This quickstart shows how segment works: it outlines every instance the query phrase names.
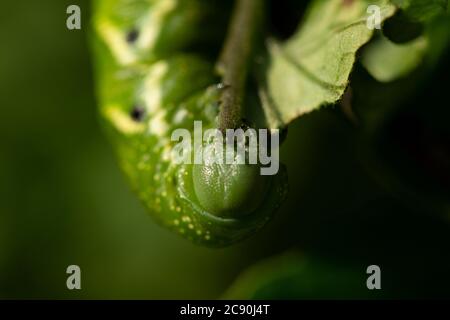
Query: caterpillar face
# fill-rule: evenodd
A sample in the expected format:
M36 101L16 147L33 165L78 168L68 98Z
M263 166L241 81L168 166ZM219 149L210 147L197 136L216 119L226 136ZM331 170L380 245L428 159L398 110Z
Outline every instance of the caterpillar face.
M97 87L100 104L100 112L105 127L116 149L121 166L126 173L134 189L155 219L161 224L194 242L210 246L224 246L239 241L262 227L271 217L286 195L286 174L283 167L276 176L260 176L259 165L230 164L226 165L180 164L173 160L173 151L177 141L172 141L171 136L175 129L186 129L190 132L194 132L194 121L202 121L203 130L217 128L222 92L227 89L220 85L221 79L215 68L219 48L226 32L227 24L222 22L230 10L228 1L194 0L96 0L94 20Z

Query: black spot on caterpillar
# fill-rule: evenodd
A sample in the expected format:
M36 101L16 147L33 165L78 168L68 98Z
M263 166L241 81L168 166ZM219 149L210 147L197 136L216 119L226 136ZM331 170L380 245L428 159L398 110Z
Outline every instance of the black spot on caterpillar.
M132 43L133 43L138 39L139 35L139 31L135 29L133 29L129 31L126 36L126 41L131 44Z
M134 105L130 113L131 118L135 121L138 122L140 122L144 120L145 112L145 108L142 108L144 107L138 105Z

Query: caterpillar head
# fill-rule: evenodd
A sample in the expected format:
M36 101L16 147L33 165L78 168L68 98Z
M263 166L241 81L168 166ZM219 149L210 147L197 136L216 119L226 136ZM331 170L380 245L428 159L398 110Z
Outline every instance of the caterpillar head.
M284 166L280 166L278 172L273 175L264 175L265 171L262 165L249 160L260 152L260 148L256 145L250 147L246 142L243 147L223 143L221 138L217 141L208 141L194 151L196 155L195 159L201 159L201 162L182 166L178 175L180 183L180 193L186 205L194 213L191 221L196 221L200 226L200 230L205 229L210 232L210 237L214 237L214 241L207 242L208 245L223 246L240 240L250 235L267 223L286 197L287 193L287 176Z
M245 139L238 139L236 146L233 140L224 143L221 130L213 130L215 133L213 139L208 141L203 147L198 149L196 159L201 159L202 163L193 165L193 174L195 194L203 208L216 216L224 218L237 218L249 215L256 210L267 192L272 176L262 175L261 166L254 161L253 164L249 163L250 156L257 160L258 154L258 148L255 140L252 140L252 146L249 145L249 141L245 138L243 130L238 130ZM250 139L257 139L255 130L250 131ZM202 153L201 158L198 153Z
M235 218L244 217L250 214L256 210L266 195L270 181L270 177L260 175L260 169L258 165L240 164L233 163L231 164L214 164L194 165L193 170L193 177L195 194L201 206L206 210L217 217L228 218Z
M250 236L260 229L268 222L284 200L287 194L287 177L285 169L281 167L277 176L262 178L253 173L254 168L244 168L231 175L217 172L212 174L214 180L210 179L209 173L205 173L204 168L193 169L193 165L181 171L179 176L181 183L180 194L184 203L184 207L191 212L190 220L197 231L189 240L209 246L220 247L232 244Z

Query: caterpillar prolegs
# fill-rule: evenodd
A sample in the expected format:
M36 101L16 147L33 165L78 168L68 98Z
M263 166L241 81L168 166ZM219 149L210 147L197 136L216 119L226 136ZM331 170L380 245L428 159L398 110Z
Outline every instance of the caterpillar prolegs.
M256 122L250 118L244 121L246 103L258 103L257 90L243 84L251 77L251 68L244 70L249 64L239 53L248 54L249 40L235 32L234 43L225 50L223 44L234 30L229 27L229 20L240 22L233 13L233 1L209 0L94 0L94 45L97 87L101 117L117 152L121 166L131 181L132 186L151 214L158 222L195 243L211 246L226 246L249 236L268 222L286 196L287 184L286 172L283 165L275 176L260 176L258 164L238 164L207 166L195 164L179 164L174 162L171 153L175 143L170 136L176 128L183 128L193 133L195 121L202 121L203 130L212 128L233 129L238 125L257 128ZM226 103L232 110L235 103L243 106L239 119L230 112L224 116L220 112L227 112ZM259 0L242 0L244 4L264 3Z

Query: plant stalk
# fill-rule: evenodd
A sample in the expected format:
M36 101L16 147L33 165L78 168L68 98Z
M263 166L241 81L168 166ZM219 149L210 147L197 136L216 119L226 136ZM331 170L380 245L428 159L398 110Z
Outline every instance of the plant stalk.
M255 44L258 34L262 29L264 13L264 4L265 0L236 0L236 2L228 32L217 67L218 72L222 78L223 92L221 98L221 103L219 115L219 129L224 132L227 129L234 129L240 127L242 123L242 105L245 95L246 84L250 67L251 67Z

